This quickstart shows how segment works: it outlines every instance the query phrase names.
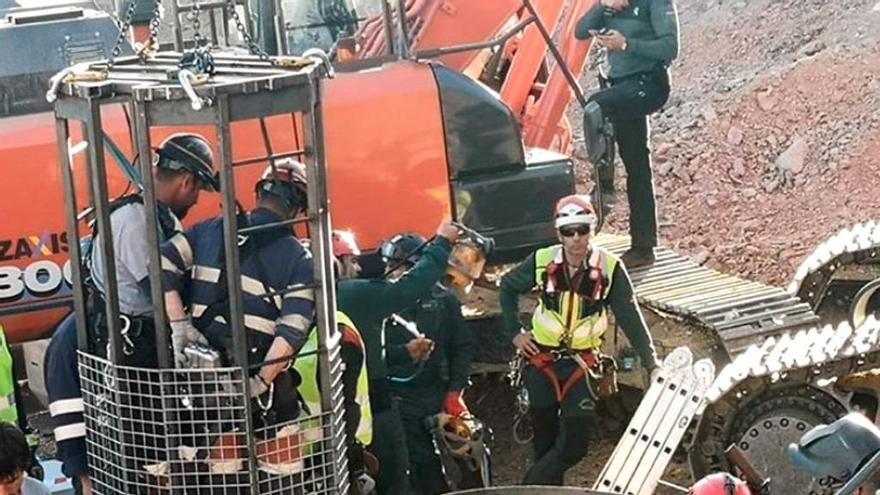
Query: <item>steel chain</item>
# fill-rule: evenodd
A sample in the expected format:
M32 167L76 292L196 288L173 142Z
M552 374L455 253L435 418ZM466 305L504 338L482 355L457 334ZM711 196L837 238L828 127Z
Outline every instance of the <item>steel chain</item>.
M260 60L266 61L270 60L269 55L263 50L259 46L245 28L236 8L236 4L235 0L227 0L227 8L238 30L249 49L249 53L258 56Z
M193 32L194 47L197 49L203 45L203 39L200 32L200 0L193 0L193 8L190 15L191 17L194 33Z
M118 36L107 63L107 70L111 69L115 64L115 60L121 53L121 49L126 35L130 28L136 7L136 0L130 0L124 19L122 19Z
M158 36L159 32L160 24L161 0L155 0L153 12L150 22L150 37L148 43L149 47L152 49L158 50L159 46ZM142 61L146 59L148 50L142 50L140 54Z

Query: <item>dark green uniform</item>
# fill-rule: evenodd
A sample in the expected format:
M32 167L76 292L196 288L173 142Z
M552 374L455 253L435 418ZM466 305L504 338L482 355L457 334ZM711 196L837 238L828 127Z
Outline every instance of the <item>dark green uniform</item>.
M608 56L609 69L608 78L617 79L653 70L659 64L669 65L678 55L679 47L678 18L673 0L630 0L628 7L620 12L615 12L602 6L599 2L580 19L576 28L576 36L580 39L587 39L591 36L590 31L613 30L620 32L627 40L626 50L610 52Z
M628 7L617 13L598 3L581 18L576 29L578 39L588 39L593 31L616 30L626 38L626 50L609 52L608 60L610 67L608 78L610 86L591 95L589 99L599 104L605 117L611 119L620 155L627 172L627 191L630 214L630 233L634 248L651 248L657 245L657 231L656 208L650 156L648 115L658 111L668 100L670 89L668 66L679 54L678 18L673 0L630 0Z
M468 386L471 362L473 357L473 342L463 323L460 302L452 292L436 285L429 296L422 299L399 314L406 319L415 322L421 332L435 343L435 348L429 359L422 364L414 365L404 345L414 337L406 331L396 331L388 337L388 362L394 396L399 400L400 412L407 438L407 446L409 451L412 483L415 489L424 495L443 493L449 490L432 435L425 423L426 418L437 414L443 410L444 398L448 392L461 392Z
M564 385L581 368L572 358L561 358L551 363L543 370L529 364L524 371L524 379L529 398L534 435L533 445L535 461L525 474L522 483L526 485L562 485L565 471L583 458L586 453L591 429L596 428L595 396L585 379L573 379L573 385L559 397L554 386L546 373L550 372ZM575 317L584 318L606 305L611 308L617 321L641 358L643 367L650 370L656 367L656 358L650 335L636 303L630 279L622 263L618 263L609 275L611 285L606 298L582 306L583 313ZM551 283L547 281L550 270L544 272L544 280L536 281L536 257L534 253L502 278L500 298L507 333L510 340L520 331L518 296L529 292L538 285L557 287L551 294L561 291L573 291L585 297L593 292L593 282L587 277L573 279L582 281L575 287L569 287L568 277L556 276ZM541 297L549 297L545 292Z
M382 468L376 484L379 495L408 492L408 457L403 429L397 409L392 400L384 355L382 328L384 319L394 312L403 310L428 293L444 274L451 246L447 239L439 237L426 246L418 263L398 281L353 279L339 281L337 288L338 308L351 318L360 331L366 347L368 375L370 379L370 398L373 415L374 442L368 448L381 460Z

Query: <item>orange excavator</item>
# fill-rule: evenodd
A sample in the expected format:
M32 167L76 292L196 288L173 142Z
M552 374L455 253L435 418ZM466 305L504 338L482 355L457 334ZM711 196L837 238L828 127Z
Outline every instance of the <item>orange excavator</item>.
M500 0L480 3L469 0L411 0L390 5L388 0L378 0L389 15L358 17L357 10L349 11L354 24L335 32L341 39L334 44L335 76L322 85L324 132L334 226L355 231L360 244L371 249L395 233L408 230L427 234L440 217L450 216L497 241L492 261L510 261L554 239L549 222L552 199L574 191L573 163L565 154L573 140L564 113L572 99L573 75L581 72L589 46L571 36L578 13L590 7L596 0ZM73 64L110 55L120 31L107 14L80 3L37 3L38 7L25 6L0 0L0 43L10 51L0 64L0 165L3 175L0 209L5 212L0 229L0 321L13 343L46 337L69 310L71 288L63 216L63 197L57 162L53 117L45 97L49 76ZM286 20L282 2L256 2L256 11L249 10L254 2L174 2L166 7L174 28L174 48L181 52L192 44L183 40L183 22L196 19L195 34L221 43L234 37L232 19L273 19L276 30L253 39L243 30L245 41L272 53L291 52L298 19ZM254 160L240 172L238 197L246 206L253 195L250 186L275 150L301 148L302 123L295 119L269 118L257 124L233 126L234 133L253 137L233 151L237 160ZM107 139L123 158L133 159L130 135L131 117L122 106L106 110ZM146 0L119 12L124 25L150 20L156 3ZM110 194L120 195L134 187L124 172L111 167ZM219 213L218 202L207 196L186 220L192 222ZM71 137L71 154L82 152L87 145L76 133ZM328 1L314 0L310 19L328 10ZM322 29L331 24L319 16L307 29ZM173 131L167 128L152 137L156 143ZM549 52L547 40L559 40L559 48ZM192 128L212 141L215 137L206 129ZM133 29L143 37L150 34L148 26ZM77 181L87 180L81 170L75 170ZM119 51L132 53L125 42Z

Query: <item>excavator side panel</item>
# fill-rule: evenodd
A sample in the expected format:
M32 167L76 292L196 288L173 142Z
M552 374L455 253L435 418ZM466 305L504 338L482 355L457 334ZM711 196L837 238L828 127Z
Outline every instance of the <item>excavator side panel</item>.
M438 90L430 66L413 62L397 62L376 70L338 74L335 79L326 80L323 86L325 149L330 176L329 181L332 215L335 228L353 229L362 247L369 250L394 233L411 231L430 236L441 219L450 216L452 211L444 132Z
M0 209L3 219L0 223L0 319L11 342L18 342L40 337L69 311L67 305L71 292L67 250L68 240L65 228L63 212L64 199L55 141L54 118L50 113L4 118L0 127L0 174L4 179L0 185ZM104 109L103 117L116 131L110 135L127 153L131 150L121 106ZM83 191L77 199L81 209L87 205L86 179L80 153L74 156L73 164L78 191ZM117 170L109 170L110 194L119 195L126 189L127 182ZM76 148L81 140L79 128L71 128L71 145Z

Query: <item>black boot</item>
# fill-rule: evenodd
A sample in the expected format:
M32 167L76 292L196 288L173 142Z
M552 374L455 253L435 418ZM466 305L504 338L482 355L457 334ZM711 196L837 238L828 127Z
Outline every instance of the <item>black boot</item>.
M644 266L648 266L654 264L655 258L653 248L649 247L632 247L622 255L621 260L628 269Z

